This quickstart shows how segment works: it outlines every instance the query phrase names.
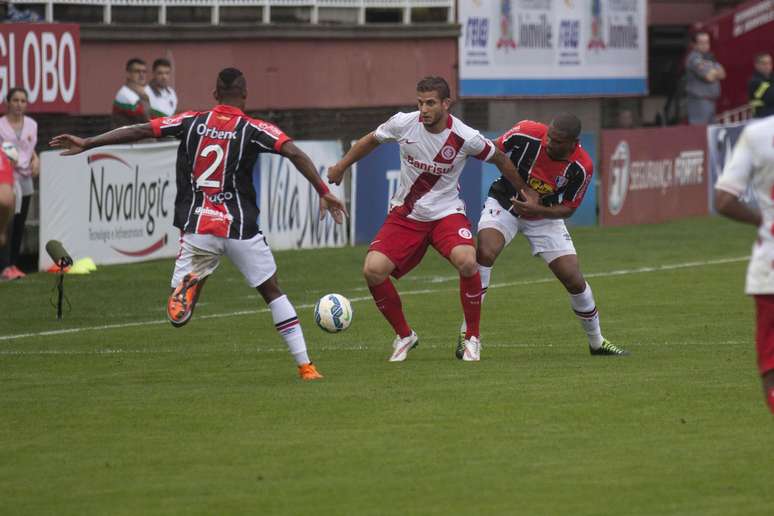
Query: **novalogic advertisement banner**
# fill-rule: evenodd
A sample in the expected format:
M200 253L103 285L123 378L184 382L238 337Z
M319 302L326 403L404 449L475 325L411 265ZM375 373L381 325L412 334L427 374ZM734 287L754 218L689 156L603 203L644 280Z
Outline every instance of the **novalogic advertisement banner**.
M646 0L590 0L586 1L532 0L459 0L459 18L462 30L459 42L460 77L460 95L473 97L534 96L642 95L647 93L647 45Z
M90 257L98 264L128 263L177 255L179 230L173 227L174 201L176 192L175 169L177 142L102 147L71 157L61 156L59 151L49 151L41 153L39 269L44 271L54 264L44 250L46 242L53 239L61 241L74 259Z
M8 91L14 87L22 87L28 92L29 112L54 112L77 113L80 106L78 75L80 56L80 39L79 26L72 24L0 24L0 102L4 102Z
M646 223L657 223L692 216L706 215L708 211L707 191L709 178L707 144L707 131L705 126L675 126L677 127L602 131L600 168L602 185L600 200L600 224L607 226Z

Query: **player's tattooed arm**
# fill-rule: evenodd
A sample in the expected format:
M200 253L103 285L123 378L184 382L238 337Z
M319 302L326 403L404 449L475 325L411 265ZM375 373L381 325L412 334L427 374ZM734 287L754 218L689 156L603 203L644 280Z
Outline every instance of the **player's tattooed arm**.
M508 156L496 148L495 153L489 161L496 166L501 173L513 186L522 195L532 200L535 204L539 204L539 196L537 192L528 186L519 174L515 166Z
M369 154L381 144L372 132L369 134L359 139L349 150L341 160L329 168L327 174L329 183L340 184L343 178L344 173L350 166Z
M87 138L81 138L73 135L65 134L55 136L49 143L49 147L64 149L63 155L74 155L89 149L102 146L109 145L135 142L140 140L154 137L153 131L150 123L144 123L121 127L93 137Z

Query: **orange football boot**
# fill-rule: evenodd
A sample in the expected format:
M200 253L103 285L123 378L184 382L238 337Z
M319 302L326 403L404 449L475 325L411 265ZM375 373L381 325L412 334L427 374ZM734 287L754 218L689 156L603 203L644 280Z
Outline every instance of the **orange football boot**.
M173 326L180 327L186 324L191 318L202 283L198 276L194 274L186 274L182 281L169 297L167 305L167 313L168 319Z
M298 366L299 375L302 380L311 380L322 379L323 377L317 370L313 363L309 363Z

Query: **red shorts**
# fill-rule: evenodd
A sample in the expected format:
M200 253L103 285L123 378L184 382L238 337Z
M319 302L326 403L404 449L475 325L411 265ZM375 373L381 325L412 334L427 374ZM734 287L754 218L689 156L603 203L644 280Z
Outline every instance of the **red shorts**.
M387 256L396 266L392 273L395 278L400 278L419 264L430 244L444 257L448 258L453 248L459 245L474 246L470 222L464 214L452 214L436 221L424 222L412 220L391 212L369 247L369 251L377 251Z
M757 320L756 343L759 372L763 374L774 369L774 295L754 295L757 311Z

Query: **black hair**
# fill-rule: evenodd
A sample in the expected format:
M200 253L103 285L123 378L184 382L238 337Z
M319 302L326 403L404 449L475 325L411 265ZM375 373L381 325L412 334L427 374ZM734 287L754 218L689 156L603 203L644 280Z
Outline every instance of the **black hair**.
M222 70L218 75L216 83L216 90L221 98L226 97L233 97L244 96L246 89L246 81L242 72L238 69L230 67Z
M24 88L20 87L14 87L10 88L6 96L6 103L10 103L11 99L15 93L20 92L24 93L26 99L27 98L28 100L28 94L26 90Z
M159 58L155 60L154 61L152 65L152 70L156 70L157 68L162 66L166 67L171 68L171 63L168 59L164 58Z
M560 113L553 117L551 124L556 130L567 136L575 139L579 138L582 127L580 119L576 115L566 112L564 113Z
M429 92L433 91L437 92L441 100L443 100L451 97L449 85L446 80L438 76L427 76L419 81L416 88L418 92Z
M711 41L711 36L709 32L706 30L699 30L692 35L691 40L693 43L697 43L698 39L698 36L703 34L706 35Z
M126 64L126 71L130 71L131 67L136 64L145 65L146 65L145 61L139 58L135 57L129 59Z
M771 53L763 51L764 52L759 52L755 54L754 59L754 63L757 63L766 57L771 57Z

